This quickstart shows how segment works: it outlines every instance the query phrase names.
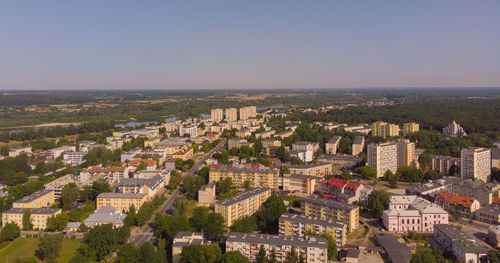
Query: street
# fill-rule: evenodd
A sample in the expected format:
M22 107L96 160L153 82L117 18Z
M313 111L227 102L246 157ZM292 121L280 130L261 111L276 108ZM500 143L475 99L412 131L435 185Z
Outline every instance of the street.
M140 247L144 243L151 240L153 236L154 230L153 228L154 226L153 222L154 218L152 218L140 232L135 234L131 234L129 241L135 245L133 246ZM200 168L207 159L212 156L213 153L218 150L225 146L226 139L224 139L211 150L196 161L192 168L182 175L182 179L189 175L193 175L195 172L199 171ZM172 194L171 196L167 198L160 208L159 211L164 215L172 208L174 200L181 194L179 186Z

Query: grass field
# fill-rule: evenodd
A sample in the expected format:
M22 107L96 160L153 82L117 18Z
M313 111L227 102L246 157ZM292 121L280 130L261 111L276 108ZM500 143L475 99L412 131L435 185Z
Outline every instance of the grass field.
M34 257L38 242L38 238L18 238L13 242L9 245L0 251L0 262L9 262L13 262L17 258L25 258ZM68 262L75 253L76 249L79 247L81 240L75 239L63 239L61 252L58 258L58 262L64 263Z

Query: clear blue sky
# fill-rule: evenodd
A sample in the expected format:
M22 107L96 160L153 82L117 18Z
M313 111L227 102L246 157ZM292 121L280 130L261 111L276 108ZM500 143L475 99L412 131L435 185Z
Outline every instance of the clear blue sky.
M1 2L0 10L0 89L238 89L384 87L441 87L500 86L500 0L464 1L460 0L376 1L335 1L331 0L297 1L292 0L274 1L204 1L148 1L102 0L68 1L13 0Z

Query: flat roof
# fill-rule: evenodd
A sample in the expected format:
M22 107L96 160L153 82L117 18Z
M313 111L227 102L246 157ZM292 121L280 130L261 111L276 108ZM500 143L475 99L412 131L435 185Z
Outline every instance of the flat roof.
M333 199L321 198L315 195L311 195L301 200L303 201L302 202L312 203L337 209L341 209L343 210L350 211L355 209L359 207L358 206L344 203L337 201Z
M346 225L340 220L330 218L328 219L323 219L319 217L308 216L295 214L287 213L286 213L281 216L279 220L297 222L305 224L312 224L319 225L327 227L332 226L339 228L339 227L342 228Z
M97 198L127 198L138 199L142 199L146 194L125 193L102 193L98 195Z
M53 190L45 189L38 191L22 198L14 202L15 203L28 203L32 201L50 193L51 192L53 192Z
M254 188L250 190L238 194L232 197L222 200L217 201L215 204L225 206L229 206L244 200L271 190L267 188L263 188L259 187L258 188Z
M3 212L1 213L10 214L25 214L23 213L27 210L30 210L31 214L53 214L61 210L60 208L50 208L46 207L44 208L13 208L9 210Z
M323 249L327 249L327 240L324 238L314 237L308 236L304 237L284 236L261 234L252 234L235 232L231 232L226 242L236 242L253 243L257 243L273 245L285 245L299 247L314 247Z

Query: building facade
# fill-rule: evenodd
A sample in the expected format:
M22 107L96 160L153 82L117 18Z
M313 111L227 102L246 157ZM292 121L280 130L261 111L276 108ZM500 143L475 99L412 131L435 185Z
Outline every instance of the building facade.
M24 197L14 202L13 203L12 207L15 208L41 208L48 207L52 206L55 202L55 194L54 190L44 189Z
M461 150L461 174L462 178L466 179L481 180L487 182L491 175L491 149L481 148L472 147L470 148Z
M374 144L368 145L367 151L368 165L374 169L375 169L377 173L377 177L383 177L385 172L389 170L395 174L397 170L398 166L398 149L397 144L389 142L384 143Z
M403 136L405 136L411 133L415 133L419 131L419 124L411 122L412 123L404 123L403 126Z
M214 166L210 167L209 176L209 182L214 183L218 182L221 178L225 178L227 177L231 178L234 186L243 188L245 181L249 181L252 187L263 187L273 189L278 189L279 183L278 176L279 178L279 170L266 167L262 167L259 165L254 165L250 166L246 165L239 165L235 166Z
M320 198L315 195L311 195L307 197L302 199L302 206L304 210L305 215L308 216L319 217L325 219L331 219L329 218L340 220L347 225L348 232L352 232L359 228L359 207L357 206L344 203L331 199Z
M238 117L237 119L237 109L235 108L229 108L225 110L225 116L226 120L231 122L233 121L237 121Z
M352 147L352 155L355 156L359 155L362 151L363 152L365 141L365 140L364 136L356 136L353 142Z
M462 262L473 263L479 263L481 257L486 255L488 251L486 248L475 243L474 239L468 236L459 228L455 226L446 224L439 224L434 226L433 238L441 247L452 254L458 259Z
M435 198L435 202L447 211L457 213L464 217L470 218L474 217L475 211L480 208L480 203L475 199L458 195L450 192L442 191L437 194Z
M310 176L323 177L326 175L331 175L333 172L333 167L331 164L327 163L320 163L316 164L302 165L290 166L289 169L291 174L309 175Z
M346 244L347 229L347 225L341 221L336 219L323 219L316 217L294 214L289 213L285 213L280 217L279 222L279 234L283 236L292 236L303 237L310 232L318 234L322 234L324 232L328 233L336 242L338 247L342 247Z
M100 209L102 207L107 205L111 206L115 208L119 211L127 212L132 204L135 208L137 212L142 205L142 204L147 201L147 194L123 193L103 193L97 196L96 205L96 209Z
M271 195L271 190L266 188L254 188L247 191L236 195L230 198L222 200L215 202L215 212L221 214L225 221L225 225L229 227L237 220L246 216L254 215L258 210L261 206Z
M34 229L41 230L45 230L47 227L47 219L53 216L60 214L62 210L59 208L53 208L44 207L40 208L13 208L9 210L2 212L2 225L4 226L8 223L16 223L23 230L23 216L26 210L29 209L31 214L30 219Z
M338 147L340 142L341 136L334 136L325 144L325 148L326 154L336 155Z
M218 122L223 120L223 109L211 109L211 121L214 122Z

